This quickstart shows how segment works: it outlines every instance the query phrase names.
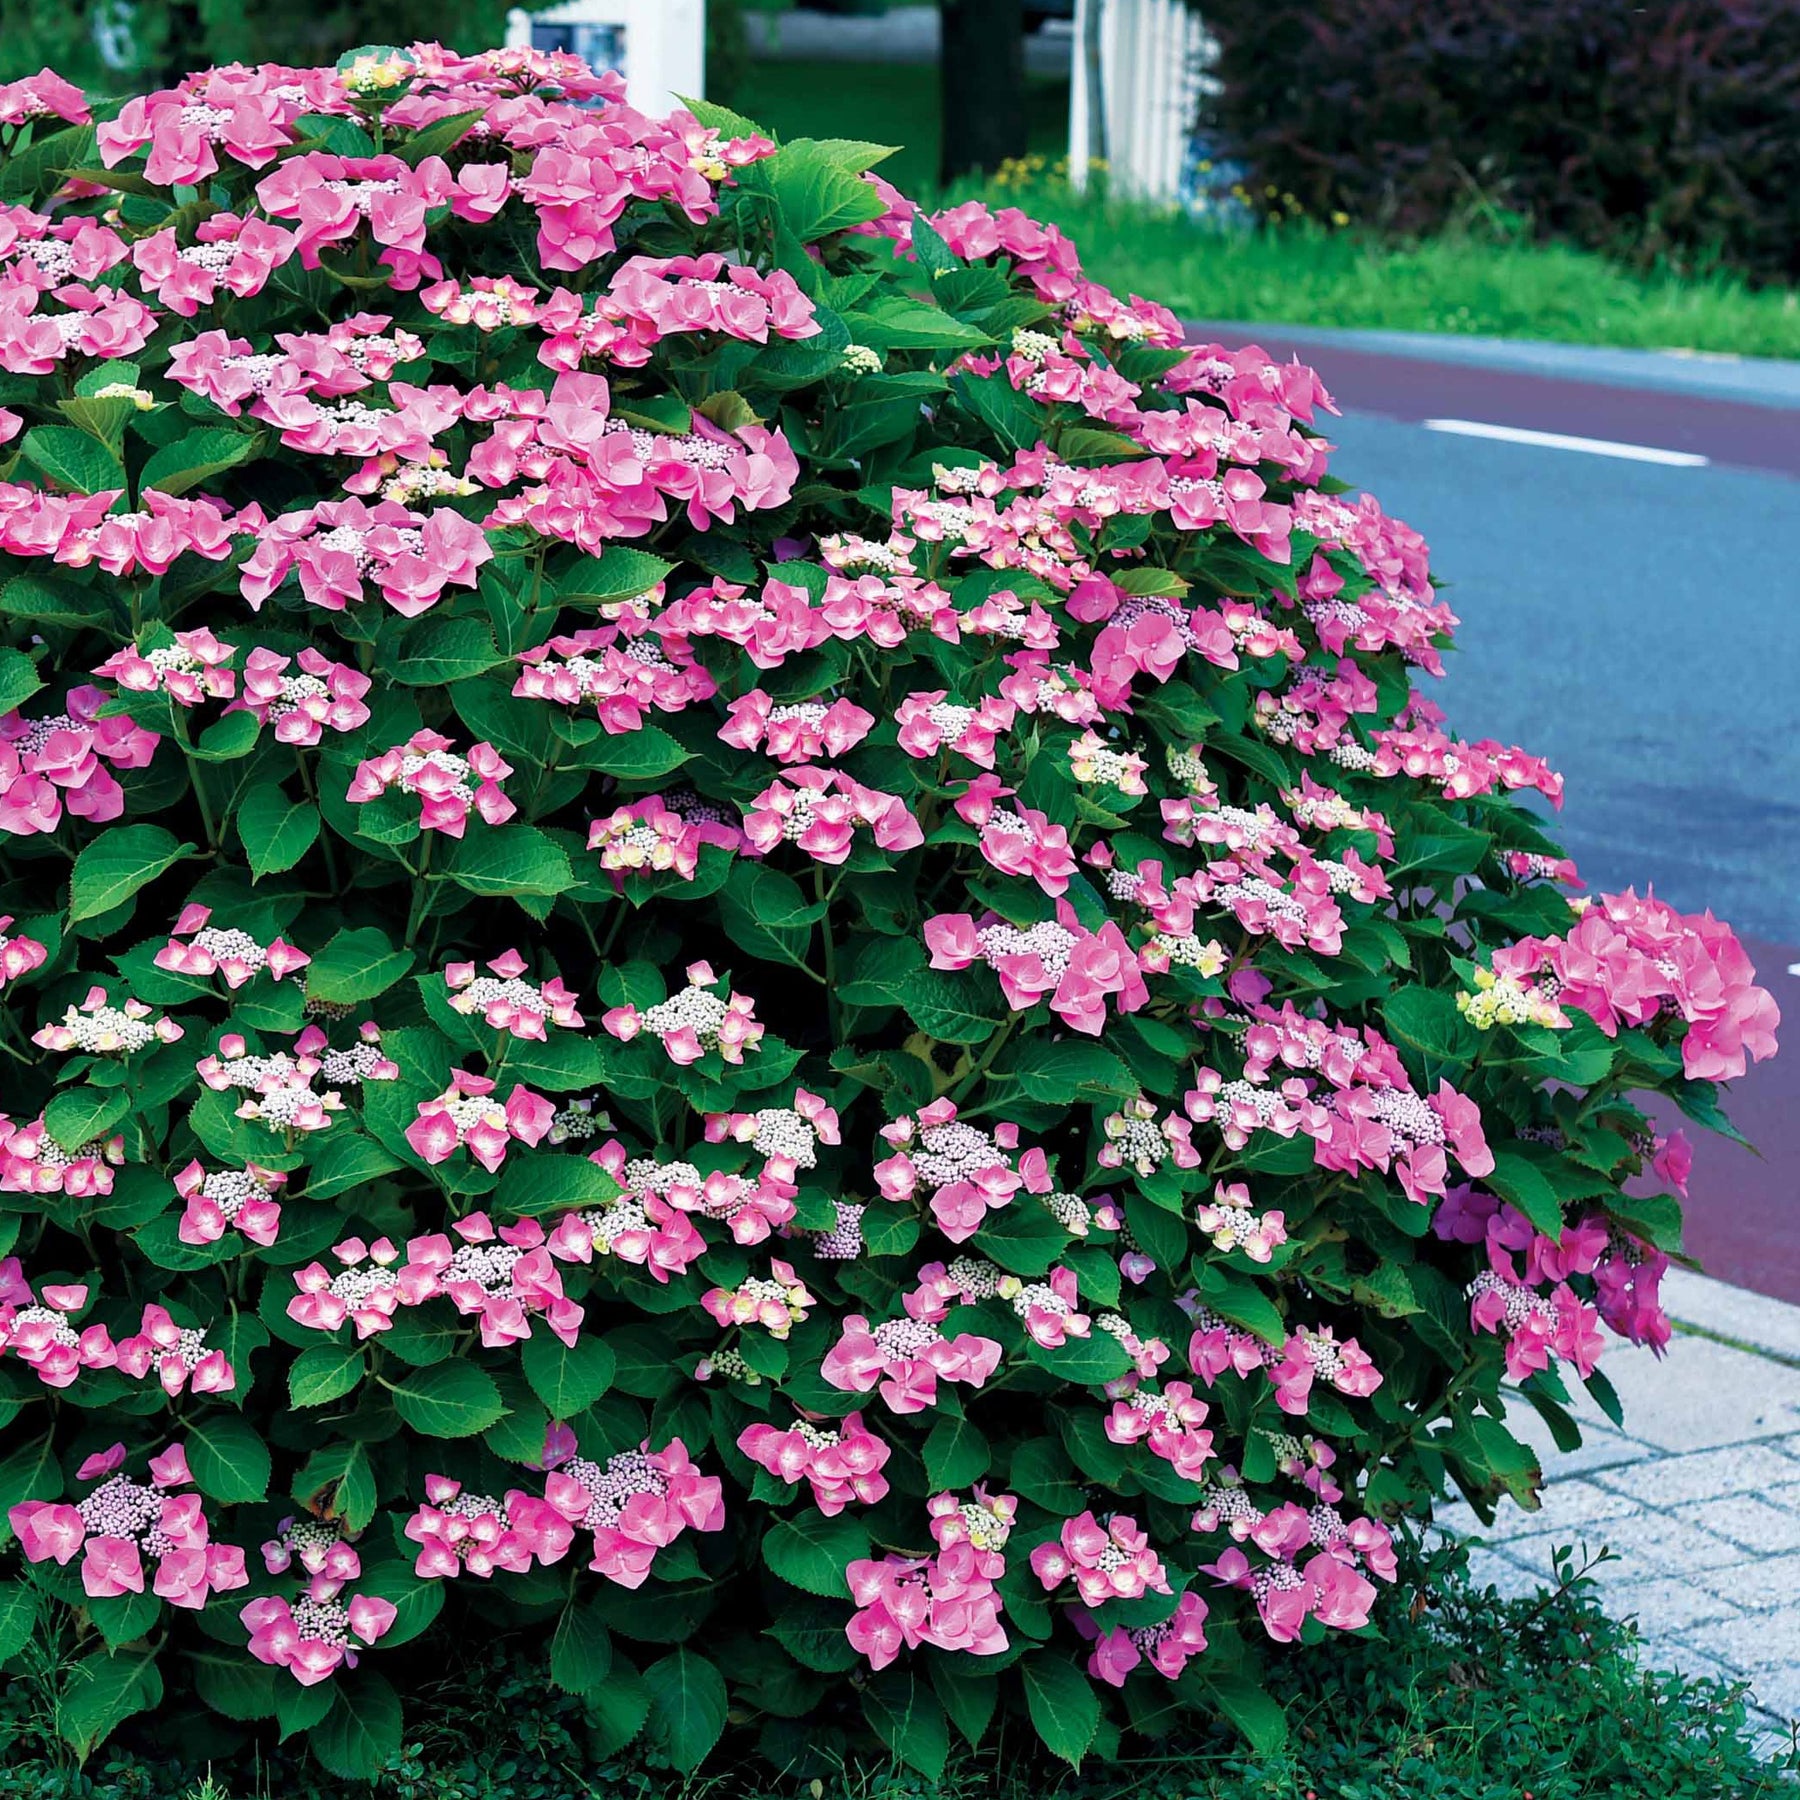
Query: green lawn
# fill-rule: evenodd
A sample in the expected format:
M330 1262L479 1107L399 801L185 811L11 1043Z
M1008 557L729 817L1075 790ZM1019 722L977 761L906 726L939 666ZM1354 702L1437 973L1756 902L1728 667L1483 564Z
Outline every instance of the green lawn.
M1382 244L1353 231L1326 231L1303 222L1246 230L1199 225L1187 218L1082 201L1064 189L1044 188L1022 199L1027 210L1060 223L1077 240L1090 273L1111 287L1141 291L1190 318L1489 335L1644 348L1678 348L1749 356L1800 357L1800 295L1792 289L1753 291L1733 276L1639 275L1596 255L1559 245L1506 243L1464 233L1399 246Z
M937 68L933 65L907 64L871 65L826 61L768 60L751 63L748 80L729 102L737 110L774 129L782 136L845 137L901 146L900 152L880 165L880 173L910 194L928 193L936 189L940 142ZM1030 148L1051 159L1067 153L1068 81L1033 77L1028 86Z
M988 196L1060 223L1077 239L1090 272L1113 288L1143 292L1191 318L1285 324L1431 331L1759 356L1800 358L1800 294L1790 288L1754 291L1732 276L1640 275L1595 255L1561 246L1507 242L1472 232L1394 246L1353 231L1328 231L1304 222L1248 230L1204 225L1183 216L1082 199L1040 172L1022 188L993 189ZM930 66L768 61L756 63L734 106L783 135L844 136L906 146L881 171L905 191L927 196L935 186L938 140L936 73ZM1031 88L1031 149L1041 168L1066 152L1067 83L1041 79Z

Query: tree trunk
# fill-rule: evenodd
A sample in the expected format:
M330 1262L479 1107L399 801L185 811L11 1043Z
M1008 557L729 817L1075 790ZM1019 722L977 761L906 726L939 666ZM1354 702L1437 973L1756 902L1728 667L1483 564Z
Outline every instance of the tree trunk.
M1023 0L942 0L942 41L940 75L942 124L941 179L945 184L970 173L995 171L1007 158L1023 157L1027 148L1025 93Z

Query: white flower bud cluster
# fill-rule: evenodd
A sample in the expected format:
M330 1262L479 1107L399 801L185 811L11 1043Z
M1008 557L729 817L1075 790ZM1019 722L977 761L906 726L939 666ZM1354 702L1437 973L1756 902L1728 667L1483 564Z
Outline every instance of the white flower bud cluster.
M837 1200L835 1204L837 1221L832 1228L815 1236L813 1243L814 1254L821 1260L851 1261L862 1255L865 1247L861 1223L866 1207L860 1204Z

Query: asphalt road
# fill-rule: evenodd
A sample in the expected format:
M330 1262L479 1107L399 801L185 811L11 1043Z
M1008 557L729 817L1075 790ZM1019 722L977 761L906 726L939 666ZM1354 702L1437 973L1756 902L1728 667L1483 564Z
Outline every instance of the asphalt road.
M1272 329L1256 337L1273 354L1297 353L1317 368L1345 411L1327 430L1341 448L1333 467L1424 533L1462 623L1446 680L1433 686L1459 734L1521 743L1565 772L1568 796L1556 829L1594 888L1648 885L1684 911L1710 907L1738 929L1785 1013L1790 1049L1734 1086L1728 1108L1762 1156L1697 1133L1687 1244L1711 1275L1800 1303L1800 980L1788 967L1800 964L1800 407L1717 398L1657 382L1634 387L1377 353ZM1518 428L1707 456L1709 465L1682 467L1429 430L1428 418Z

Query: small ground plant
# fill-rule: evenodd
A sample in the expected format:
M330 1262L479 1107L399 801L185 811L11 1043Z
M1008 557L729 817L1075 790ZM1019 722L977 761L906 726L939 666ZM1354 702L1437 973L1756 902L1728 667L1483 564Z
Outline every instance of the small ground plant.
M49 73L2 90L0 772L8 1118L0 1126L0 1503L8 1523L0 1653L27 1704L78 1758L142 1713L173 1741L299 1738L332 1778L370 1777L403 1752L408 1702L476 1640L537 1654L599 1757L639 1740L689 1772L732 1730L777 1768L873 1742L931 1781L968 1745L1038 1740L1071 1765L1222 1718L1267 1747L1286 1725L1263 1671L1365 1631L1397 1568L1391 1527L1445 1487L1531 1502L1540 1472L1502 1418L1508 1378L1567 1441L1569 1381L1616 1408L1597 1361L1605 1329L1657 1345L1687 1148L1654 1135L1633 1094L1658 1089L1721 1130L1717 1084L1774 1049L1775 1009L1728 928L1631 892L1588 899L1524 794L1557 804L1561 779L1525 750L1453 737L1423 692L1454 627L1417 534L1327 474L1326 393L1310 370L1182 339L1170 312L1095 286L1060 232L972 203L925 217L873 174L878 145L769 137L713 106L651 120L569 57L361 51L334 69L223 69L99 113Z

